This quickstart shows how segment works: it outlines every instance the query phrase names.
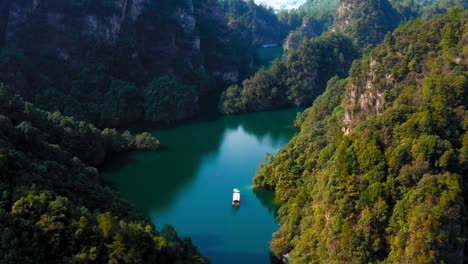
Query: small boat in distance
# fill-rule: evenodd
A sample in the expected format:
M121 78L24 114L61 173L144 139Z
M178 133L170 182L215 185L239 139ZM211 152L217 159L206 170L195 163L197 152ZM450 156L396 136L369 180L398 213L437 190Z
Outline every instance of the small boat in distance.
M279 45L274 43L272 44L265 44L260 47L264 48L275 47Z
M233 191L233 198L232 205L237 206L241 205L240 204L240 192L236 187Z

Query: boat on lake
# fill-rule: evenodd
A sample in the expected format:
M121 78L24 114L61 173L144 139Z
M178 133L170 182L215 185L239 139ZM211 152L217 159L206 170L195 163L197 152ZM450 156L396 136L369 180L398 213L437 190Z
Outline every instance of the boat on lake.
M278 44L265 44L261 46L263 48L274 47L278 46Z
M232 204L235 206L239 206L240 204L240 189L239 191L236 187L233 191L233 199Z

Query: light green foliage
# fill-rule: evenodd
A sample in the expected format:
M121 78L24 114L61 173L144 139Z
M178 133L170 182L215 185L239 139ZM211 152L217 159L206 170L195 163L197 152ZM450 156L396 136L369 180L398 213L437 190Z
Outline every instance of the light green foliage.
M366 47L367 45L381 43L385 35L389 32L393 31L398 25L401 20L401 16L393 7L388 0L365 0L363 1L347 0L340 1L341 12L337 12L333 26L334 29L350 37L362 49Z
M468 7L468 2L463 0L426 0L422 1L408 0L389 0L390 3L407 19L418 17L429 18L435 15L445 14L447 10L456 6Z
M466 56L467 48L466 35L468 12L460 9L454 9L445 16L426 21L419 20L403 25L392 34L387 36L384 44L368 51L360 61L355 61L346 80L331 79L326 90L298 120L301 130L276 156L268 156L267 163L260 167L254 180L256 187L273 189L285 203L279 210L280 229L274 234L270 247L276 256L290 253L292 263L453 263L461 260L466 238L465 222L466 206L465 191L467 184L463 176L467 174L467 117L466 82L468 67ZM349 133L345 136L342 130L346 114L350 120ZM381 110L375 111L376 96L382 97ZM444 34L449 28L451 44L447 46Z
M156 139L150 134L146 132L143 132L143 133L136 135L134 141L135 149L144 150L155 150L159 148L160 142Z

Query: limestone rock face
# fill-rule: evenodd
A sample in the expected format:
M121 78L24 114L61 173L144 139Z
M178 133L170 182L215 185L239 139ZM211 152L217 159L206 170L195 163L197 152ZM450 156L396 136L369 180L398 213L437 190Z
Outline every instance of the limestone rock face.
M215 20L211 27L227 27L224 20L224 15L220 13L217 3L210 0L198 1L195 5L193 0L174 1L126 0L92 1L34 0L15 1L11 0L0 0L0 47L4 46L39 52L46 52L78 66L90 45L103 45L114 46L123 38L134 44L132 59L142 63L144 68L151 68L155 74L180 76L181 67L185 71L214 72L213 68L223 76L230 75L225 81L231 82L234 78L232 73L239 70L228 63L213 66L209 66L210 54L223 54L214 48L203 50L203 46L210 46L205 43L213 40L203 36L204 32L200 27L202 20L211 19ZM215 36L221 38L220 42L228 41L222 36Z

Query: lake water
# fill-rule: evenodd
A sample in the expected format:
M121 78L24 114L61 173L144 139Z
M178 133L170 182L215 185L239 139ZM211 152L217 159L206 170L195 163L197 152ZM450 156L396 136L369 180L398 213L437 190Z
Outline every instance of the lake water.
M114 158L105 168L104 177L113 187L120 191L123 197L132 203L143 213L147 215L158 229L168 223L174 226L180 236L190 236L203 255L207 257L214 263L269 263L269 242L278 225L275 221L275 215L279 205L275 201L273 192L252 190L252 180L266 153L275 153L290 140L297 129L290 127L299 109L290 109L216 118L187 124L171 128L157 129L151 133L160 140L166 149L155 152L137 152ZM241 192L241 204L239 208L235 208L231 205L233 188L238 188Z
M260 66L265 68L266 69L270 68L269 67L276 58L282 58L284 52L282 46L280 45L276 45L278 46L264 47L260 47L256 49L256 52L260 62Z

